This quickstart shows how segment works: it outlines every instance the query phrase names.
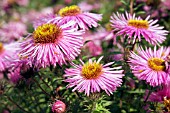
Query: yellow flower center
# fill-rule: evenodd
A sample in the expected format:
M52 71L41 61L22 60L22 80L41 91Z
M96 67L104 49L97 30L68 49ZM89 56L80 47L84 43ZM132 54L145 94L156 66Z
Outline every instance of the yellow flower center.
M112 29L111 25L109 24L111 23L107 23L105 26L105 27L107 31L111 31Z
M81 73L84 78L89 79L95 79L99 77L102 73L102 65L98 63L94 62L93 63L89 63L85 64L84 65L82 68L82 72Z
M63 17L66 16L74 16L81 13L81 9L76 5L71 5L73 6L68 6L59 10L59 15Z
M54 24L48 23L50 24L44 24L38 27L37 28L33 33L34 42L37 43L44 43L42 44L47 43L55 43L56 39L57 39L61 36L61 32L62 32L61 28Z
M167 99L165 96L164 99L164 104L167 111L170 112L170 99Z
M149 24L148 21L144 20L129 20L128 23L129 26L132 26L136 28L147 29L149 28Z
M3 45L0 41L0 53L4 50Z
M156 71L163 71L165 68L165 61L163 59L159 58L150 58L148 61L148 66L152 69Z

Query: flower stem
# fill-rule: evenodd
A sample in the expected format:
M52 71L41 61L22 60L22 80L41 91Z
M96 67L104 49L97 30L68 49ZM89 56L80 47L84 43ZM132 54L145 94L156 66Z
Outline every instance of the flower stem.
M142 108L145 106L147 101L149 97L152 92L152 90L149 90L149 91L146 98L145 99L142 105Z
M144 99L144 103L146 103L149 97L152 92L152 90L149 90L149 92L145 100Z
M91 113L95 110L96 106L94 105L96 105L96 101L94 99L92 102L92 105L90 113Z
M37 80L33 78L33 80L43 92L44 94L51 97L51 95L44 90L40 85Z
M50 86L44 81L43 77L42 77L38 74L39 77L46 86L52 90Z
M133 8L134 0L130 0L130 14L133 15Z
M31 113L29 112L24 109L14 101L9 97L10 96L5 95L9 101L16 105L16 106L24 112L27 113Z

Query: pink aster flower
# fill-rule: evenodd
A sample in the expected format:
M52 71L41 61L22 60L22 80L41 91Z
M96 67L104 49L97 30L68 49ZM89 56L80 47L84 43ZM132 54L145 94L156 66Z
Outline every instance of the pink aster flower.
M11 57L15 57L17 55L16 52L17 51L19 51L19 47L17 46L20 46L16 44L18 43L5 44L4 46L1 42L0 44L0 71L4 71L8 68L10 67L10 61Z
M26 38L25 41L22 42L21 47L23 48L21 52L20 53L21 58L29 58L29 59L33 64L35 67L39 68L48 66L52 65L55 66L57 62L59 65L66 64L66 61L72 61L79 54L81 50L80 50L83 45L83 40L82 35L84 32L79 30L78 32L77 29L78 28L74 28L71 26L75 24L75 22L71 21L66 24L63 24L59 22L48 20L50 21L46 23L42 23L41 26L38 26L31 35Z
M1 37L0 41L7 42L8 42L12 41L17 40L27 33L27 28L25 24L21 22L11 22L13 21L9 22L8 24L4 24L0 30L0 37Z
M148 101L151 102L158 102L165 105L164 106L164 107L168 113L170 112L170 89L169 91L170 87L170 81L168 81L168 84L162 86L162 88L160 88L156 91L151 93L149 96ZM146 99L147 96L149 92L150 91L146 90L146 93L144 98Z
M55 18L56 17L54 14L50 13L51 14L42 15L37 19L33 21L33 25L35 29L36 28L39 26L43 25L45 23L49 22L49 20L53 20L54 19L54 17L56 21L57 20L59 19Z
M0 80L4 78L4 76L2 72L0 72Z
M98 2L92 3L94 4L89 4L88 1L83 1L78 4L78 5L81 9L82 11L86 11L97 10L101 8L102 4Z
M15 84L19 83L18 82L22 77L20 74L20 68L19 68L15 69L15 70L10 72L8 75L9 80L13 83Z
M27 6L29 2L29 0L15 0L16 3L21 6Z
M30 24L31 22L31 24L34 23L35 25L36 21L40 21L37 19L41 18L43 20L50 17L48 16L51 15L54 13L54 9L51 7L46 7L44 8L39 11L33 10L34 9L28 10L30 11L24 14L20 16L23 16L21 17L20 17L23 22L26 23Z
M64 113L66 109L66 107L65 103L61 102L63 101L58 100L57 101L53 103L52 108L53 113Z
M103 90L109 95L113 93L117 88L118 86L119 88L122 82L122 79L120 79L124 76L122 73L123 71L119 65L119 67L109 68L111 67L107 67L111 65L115 62L111 62L104 65L100 63L100 62L103 57L100 57L98 60L93 62L92 59L88 59L90 60L86 63L85 63L82 61L81 60L82 64L81 65L77 65L73 64L74 68L67 69L66 68L64 77L68 77L67 78L65 81L65 82L69 82L68 88L74 87L73 91L77 90L80 92L86 91L85 92L85 94L90 95L90 93L101 92L99 91Z
M98 28L96 32L89 32L91 31L86 32L83 36L84 40L84 42L89 41L83 46L87 49L88 49L89 52L84 51L86 52L84 53L88 53L86 55L90 53L90 55L95 56L99 55L103 52L102 47L102 41L110 40L110 37L113 37L108 35L110 35L110 32L103 28Z
M96 44L94 41L90 41L85 45L87 46L89 51L92 56L97 56L101 54L102 53L102 49L101 45Z
M133 52L130 53L129 63L132 70L132 71L136 77L141 80L145 80L152 86L156 86L167 83L167 79L169 78L170 71L169 73L168 68L165 58L166 60L166 58L170 51L169 48L160 47L162 48L158 49L157 51L155 46L154 50L151 50L151 48L144 50L140 47L141 48L137 49L138 53L139 54L137 54Z
M32 76L33 74L32 65L30 61L28 60L30 59L22 59L24 60L19 59L19 58L18 54L16 57L18 58L11 59L11 63L10 61L12 67L9 69L9 72L8 77L11 82L15 84L16 84L21 80L26 80Z
M111 21L113 29L114 29L113 32L117 32L115 34L115 36L119 36L121 35L125 36L127 35L129 39L132 39L134 44L136 39L138 39L140 41L141 41L142 35L145 39L145 40L154 45L161 43L166 39L166 34L167 36L168 31L162 29L165 27L160 26L157 24L156 24L158 20L149 20L150 16L146 16L148 17L144 20L140 18L142 17L135 17L135 14L131 15L126 12L126 15L117 13L117 15L115 14L111 17Z
M170 0L162 0L162 5L166 7L166 8L170 10Z
M102 19L102 14L97 14L86 12L82 12L80 8L78 6L74 5L60 9L59 14L61 17L61 22L65 24L66 23L70 21L71 20L75 21L76 23L76 25L75 26L80 28L81 29L86 30L84 29L88 29L88 27L92 28L93 27L97 27L98 25L98 23L96 23Z

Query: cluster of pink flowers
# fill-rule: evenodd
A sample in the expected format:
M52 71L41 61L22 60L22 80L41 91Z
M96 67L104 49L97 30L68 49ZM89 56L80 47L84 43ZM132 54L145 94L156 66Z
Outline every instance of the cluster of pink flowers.
M163 29L165 28L156 24L159 21L150 19L150 16L147 16L144 20L140 17L136 17L135 14L131 14L126 12L124 16L124 14L117 13L117 14L114 13L110 20L113 30L114 42L117 43L116 40L117 36L121 36L121 39L125 40L129 38L128 43L132 45L134 47L136 43L139 43L143 41L146 41L154 46L154 49L146 47L144 49L141 45L137 46L136 47L132 52L131 50L128 56L128 62L131 70L134 75L135 76L140 80L145 80L150 86L154 87L158 86L162 86L164 88L156 92L152 92L148 99L148 100L152 102L159 102L163 103L165 107L168 112L170 111L170 95L169 90L170 86L169 82L170 78L170 66L169 62L170 48L168 47L159 47L158 50L156 45L160 45L161 44L166 40L166 36L170 33L166 30ZM149 91L148 90L146 96L149 95Z
M160 47L157 51L156 46L157 45L158 45L165 41L168 31L162 29L165 27L160 26L157 24L158 20L149 20L150 16L147 16L145 20L144 20L140 17L135 17L135 14L132 15L126 12L125 14L126 15L117 13L118 14L113 14L113 16L111 16L111 25L113 28L113 32L116 39L116 36L123 36L124 39L129 38L128 42L133 45L137 43L135 42L139 42L143 41L143 37L147 42L155 46L153 51L151 48L146 47L145 51L141 46L137 47L137 52L136 54L133 50L130 54L128 60L130 66L133 74L140 80L145 80L152 86L158 86L162 84L166 84L170 73L168 64L166 59L170 53L170 48Z
M168 15L168 13L170 9L170 0L159 0L155 1L151 0L137 0L137 2L142 3L140 2L144 2L147 4L143 6L143 8L147 14L151 15L151 17L158 18L167 17Z
M86 91L85 92L88 96L92 93L99 92L103 90L109 95L113 93L122 83L122 77L124 76L123 71L120 66L112 68L108 67L115 62L111 62L104 65L100 63L101 57L96 61L92 62L91 58L88 63L84 63L83 60L81 65L76 65L72 62L80 53L84 43L87 39L88 40L98 40L100 44L102 42L99 41L110 33L106 31L100 33L95 37L85 37L85 32L87 32L89 28L96 27L99 25L96 23L102 19L102 14L96 14L87 12L83 12L78 6L74 5L60 9L58 16L51 14L44 16L34 21L34 29L33 33L31 33L25 38L19 40L19 43L14 44L20 48L15 50L10 48L9 50L1 43L0 50L0 56L1 54L0 63L0 71L2 72L6 70L10 66L8 77L13 83L17 83L21 79L28 78L24 74L31 69L37 69L44 68L48 66L53 66L66 64L71 63L75 69L69 68L71 69L66 69L64 77L66 77L65 82L69 82L68 87L75 87L73 91L77 90L80 92ZM23 28L22 32L15 32L15 34L11 33L8 40L15 40L25 33L25 28ZM93 55L100 55L102 50L98 45L99 51ZM18 29L8 26L11 30L5 32L11 32ZM92 47L96 44L96 41L92 42L87 44ZM56 110L57 105L54 105L52 111L55 112L60 112ZM5 27L2 29L4 33L6 30L10 30ZM96 50L90 49L91 53ZM21 30L20 24L16 26L20 28ZM5 58L8 62L4 62ZM12 50L15 52L8 52ZM3 37L7 37L5 34Z
M85 56L96 56L101 55L103 51L101 45L102 41L110 40L113 37L115 45L119 35L122 41L128 39L128 44L130 44L134 47L137 42L145 41L154 46L154 49L145 47L145 49L141 46L137 46L137 49L129 52L127 61L134 76L141 80L145 80L149 85L154 87L163 85L163 88L157 92L152 93L148 100L153 101L163 102L167 110L170 111L170 91L167 89L170 88L170 65L169 63L170 47L161 47L157 49L156 45L160 45L165 41L168 34L167 30L157 24L158 20L152 20L148 15L144 20L140 17L136 17L136 15L125 12L125 14L115 13L111 16L110 22L111 22L112 31L110 31L103 29L96 32L90 32L88 29L99 26L98 21L102 21L102 14L97 14L83 11L79 6L74 5L63 8L59 10L58 14L51 13L47 15L39 14L40 18L35 20L35 18L29 18L34 21L33 23L34 32L30 33L24 38L23 37L27 32L26 26L21 22L10 22L1 27L0 32L0 80L2 77L2 73L9 72L8 77L13 83L17 84L21 80L29 78L27 74L28 71L38 70L46 67L59 65L59 66L71 64L73 68L67 68L63 77L66 79L63 81L68 83L67 88L73 88L72 91L84 92L88 96L93 93L105 91L107 95L113 94L116 89L121 86L123 81L124 71L122 70L122 66L117 66L113 67L115 61L104 64L99 62L102 60L103 56L96 60L89 59L88 62L84 62L80 59L81 64L76 64L72 61L78 57L83 47L88 48L89 54ZM66 106L63 102L58 100L52 106L52 111L55 113L61 113L65 112ZM20 5L27 5L29 0L19 0L13 0ZM111 59L118 60L122 60L124 56L122 54L115 56ZM134 81L130 78L131 83L127 83L130 87L135 88ZM124 48L117 43L118 48L121 49L121 53L126 52ZM93 9L91 5L88 5L86 11ZM53 12L51 8L49 12ZM113 49L108 51L113 52Z

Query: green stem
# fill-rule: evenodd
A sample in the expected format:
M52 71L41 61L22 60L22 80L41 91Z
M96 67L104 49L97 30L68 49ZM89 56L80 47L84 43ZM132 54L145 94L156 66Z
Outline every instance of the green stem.
M152 90L149 90L149 91L146 98L145 99L142 105L142 108L145 106L147 101L149 97L152 92Z
M44 94L51 97L51 95L44 90L40 85L36 79L32 78L33 80L43 92Z
M9 101L16 105L19 109L26 113L31 113L29 112L24 109L14 101L9 97L10 96L5 95Z
M92 102L92 106L90 112L91 113L95 110L96 106L96 100L93 100Z
M130 14L133 15L133 8L134 0L130 0Z
M46 86L52 90L50 86L44 81L43 77L42 77L38 74L39 77Z
M152 90L149 90L149 92L145 100L144 101L144 105L146 103L149 97L152 92Z

